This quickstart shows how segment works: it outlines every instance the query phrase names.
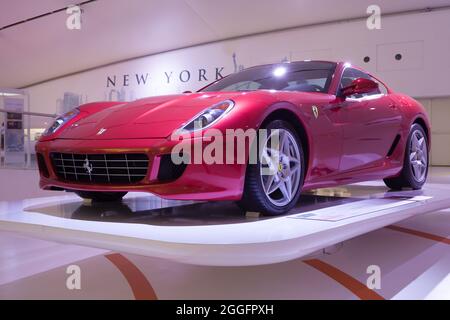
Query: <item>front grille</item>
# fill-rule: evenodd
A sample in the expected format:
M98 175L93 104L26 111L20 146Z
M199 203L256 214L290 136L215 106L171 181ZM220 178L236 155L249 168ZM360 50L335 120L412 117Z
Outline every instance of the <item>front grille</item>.
M72 182L89 182L101 184L123 184L136 183L142 180L146 177L148 168L149 161L146 154L137 154L133 153L123 154L83 154L61 153L51 153L50 155L55 172L60 180Z

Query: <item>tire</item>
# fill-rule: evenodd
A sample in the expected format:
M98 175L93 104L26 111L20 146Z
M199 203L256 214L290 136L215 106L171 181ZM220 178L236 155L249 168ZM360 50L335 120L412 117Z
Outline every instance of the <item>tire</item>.
M269 166L266 160L261 161L262 157L258 156L257 163L247 165L244 189L242 198L238 203L240 207L247 211L258 212L265 215L271 216L275 216L287 213L291 209L295 206L299 199L304 179L304 152L298 135L292 125L285 121L279 120L274 120L264 127L268 130L267 136L270 137L278 131L280 135L280 145L284 136L289 147L285 149L289 155L288 157L281 155L278 164L272 164L272 169L276 166L275 175L263 174L262 168L268 169ZM267 140L257 144L262 146L266 145ZM257 154L260 155L264 152L264 148L260 149ZM272 189L279 185L278 189ZM265 153L267 156L270 150ZM290 185L290 193L288 190Z
M428 173L429 155L429 145L427 136L422 126L418 124L414 124L411 128L408 137L405 149L405 154L403 166L399 176L391 178L384 179L386 186L394 190L400 190L404 188L411 188L414 190L420 190L426 181ZM416 146L415 145L415 141L419 142L423 137L423 142Z
M99 192L79 191L75 191L76 194L80 197L84 199L91 199L92 201L99 202L117 202L121 201L123 197L128 193L126 192Z

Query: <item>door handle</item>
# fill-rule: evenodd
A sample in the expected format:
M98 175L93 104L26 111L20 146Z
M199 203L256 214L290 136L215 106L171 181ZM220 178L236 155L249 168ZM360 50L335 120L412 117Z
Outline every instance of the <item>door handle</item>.
M390 103L388 107L392 109L397 109L397 106L393 103L391 103L391 105Z
M342 104L338 103L340 104L330 104L323 107L324 112L325 111L330 110L334 110L342 108Z

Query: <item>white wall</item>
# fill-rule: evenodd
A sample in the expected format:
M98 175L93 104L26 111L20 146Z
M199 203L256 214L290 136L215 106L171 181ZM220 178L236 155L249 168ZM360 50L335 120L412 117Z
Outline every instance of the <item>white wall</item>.
M431 120L432 130L432 139L431 162L433 165L442 166L446 166L450 165L450 124L449 126L450 118L450 97L445 98L426 98L418 99L426 108Z
M118 91L128 100L153 95L195 90L215 79L216 68L223 68L223 76L236 70L232 55L236 54L237 64L246 67L263 63L270 63L284 60L323 59L348 61L360 66L377 75L395 90L406 93L414 97L450 97L450 82L448 76L450 69L450 9L432 12L408 14L382 17L382 30L367 30L366 20L328 24L242 38L184 49L132 60L92 70L27 88L30 94L31 110L50 113L61 112L61 101L66 91L78 95L81 102L109 99L112 88ZM437 99L431 101L431 110L437 115L432 120L437 129L433 129L433 145L437 153L433 153L433 159L438 164L450 164L450 155L441 150L449 150L450 138L444 122L450 121L450 99ZM191 74L191 79L184 83L179 79L180 73L187 69ZM148 73L148 80L145 84L138 85L135 80L136 74L145 77ZM199 69L205 69L208 81L199 81L198 76ZM116 88L107 87L107 77L116 77ZM404 58L398 62L394 57L399 52ZM369 63L362 62L365 55L371 58ZM167 82L166 74L172 73L171 82ZM124 77L129 79L128 86L123 84ZM181 75L188 76L186 72Z

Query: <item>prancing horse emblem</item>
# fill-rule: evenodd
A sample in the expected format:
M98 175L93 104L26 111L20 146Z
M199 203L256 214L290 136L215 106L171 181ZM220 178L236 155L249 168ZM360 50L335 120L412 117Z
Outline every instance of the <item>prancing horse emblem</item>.
M319 111L317 106L313 105L312 108L313 113L315 118L317 119L319 115Z
M87 170L86 171L90 176L93 170L93 167L91 163L89 161L87 157L86 157L85 161L83 165L83 168Z

